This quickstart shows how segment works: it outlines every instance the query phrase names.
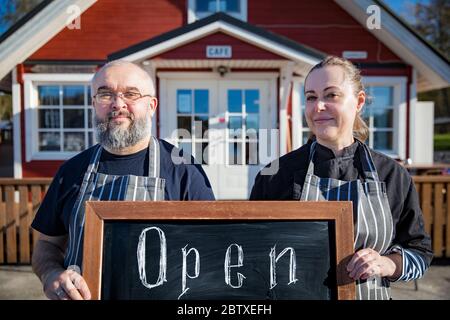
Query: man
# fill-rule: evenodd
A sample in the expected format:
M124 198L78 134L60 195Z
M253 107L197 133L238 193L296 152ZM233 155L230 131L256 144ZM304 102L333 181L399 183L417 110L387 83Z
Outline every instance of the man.
M157 200L215 200L209 181L200 165L187 161L180 161L180 151L168 143L151 136L151 119L157 107L153 82L147 73L137 65L123 61L113 61L102 67L95 75L91 82L97 139L99 143L65 162L58 171L31 225L41 234L35 248L32 261L33 270L41 280L46 296L51 299L90 299L90 291L80 273L82 264L85 201L100 200L152 201Z

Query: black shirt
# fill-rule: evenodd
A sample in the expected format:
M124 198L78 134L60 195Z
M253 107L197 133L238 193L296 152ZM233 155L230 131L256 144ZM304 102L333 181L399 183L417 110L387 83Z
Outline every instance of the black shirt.
M58 170L47 192L32 224L33 228L49 236L56 236L68 234L69 219L78 194L86 171L93 153L97 148L94 146L82 152L65 162ZM163 140L159 140L160 152L160 178L165 179L165 200L215 200L208 178L200 165L195 163L193 158L184 156L182 151ZM103 149L99 162L98 172L113 175L125 175L148 176L149 162L149 149L147 148L136 153L128 155L114 155ZM171 160L173 154L175 161ZM183 159L188 160L183 163Z
M370 150L380 181L385 181L388 199L392 215L394 228L393 243L400 245L404 248L411 249L420 254L429 265L432 259L431 240L424 230L424 224L417 193L411 177L407 170L401 165L389 157L376 151ZM250 200L299 200L309 164L309 152L312 141L311 139L307 144L285 155L267 166L278 166L278 171L272 175L261 175L261 171L257 176L250 196ZM336 157L332 150L317 143L314 159L314 174L320 177L331 178L347 181L365 178L359 154L356 149L360 147L357 141L343 150L342 156Z

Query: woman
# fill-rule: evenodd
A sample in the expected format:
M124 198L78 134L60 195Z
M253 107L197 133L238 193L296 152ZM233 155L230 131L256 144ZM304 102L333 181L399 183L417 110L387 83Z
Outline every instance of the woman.
M430 237L425 233L423 220L416 191L409 173L399 164L391 158L370 149L363 143L368 136L368 129L361 117L361 113L366 97L359 70L347 60L337 57L328 57L312 68L305 80L306 120L313 135L306 145L278 159L279 171L273 175L263 175L261 171L255 180L250 199L255 200L352 201L355 225L354 240L355 253L346 267L350 277L355 279L357 287L356 291L357 299L390 299L389 281L408 280L420 278L429 266L432 258L431 243Z

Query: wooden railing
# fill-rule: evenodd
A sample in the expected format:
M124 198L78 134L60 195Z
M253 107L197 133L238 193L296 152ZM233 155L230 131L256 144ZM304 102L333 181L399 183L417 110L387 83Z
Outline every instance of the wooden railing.
M31 261L32 250L37 239L37 232L32 230L30 227L32 220L51 181L51 178L37 179L30 178L26 179L10 179L0 178L0 264L8 263L9 264L29 264Z
M29 179L10 179L0 178L0 264L30 264L32 252L38 234L29 227L51 181L51 178ZM426 231L431 235L435 257L445 257L450 258L450 176L414 176L413 178L418 191L425 222Z
M420 204L423 212L426 231L431 235L434 254L434 256L438 258L443 257L450 258L450 175L440 176L431 176L414 176L413 179L419 195Z

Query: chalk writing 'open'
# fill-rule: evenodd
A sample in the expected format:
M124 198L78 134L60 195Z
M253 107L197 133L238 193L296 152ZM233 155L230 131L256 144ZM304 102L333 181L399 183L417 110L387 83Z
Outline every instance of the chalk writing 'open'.
M138 270L141 283L147 288L150 289L163 285L167 280L166 276L167 266L167 250L166 237L164 231L156 226L143 229L140 235L137 250ZM241 246L235 243L231 243L226 250L224 260L224 284L236 289L241 288L246 277L241 273L237 272L237 283L232 285L231 278L231 268L238 268L244 266L244 252ZM200 274L200 255L198 250L193 247L188 249L189 243L185 247L181 248L182 262L182 275L181 293L178 297L179 300L189 289L187 285L187 278L192 279L197 278ZM158 278L155 283L148 283L146 272L146 234L153 230L158 234L160 245L159 269ZM276 268L277 261L286 253L290 251L289 278L288 285L297 282L296 273L296 259L295 250L291 247L284 248L280 254L276 255L276 245L274 245L269 252L270 270L270 289L272 289L277 285ZM195 262L193 275L187 272L187 257L191 254L195 254ZM231 260L233 248L237 253L237 263L232 265Z

